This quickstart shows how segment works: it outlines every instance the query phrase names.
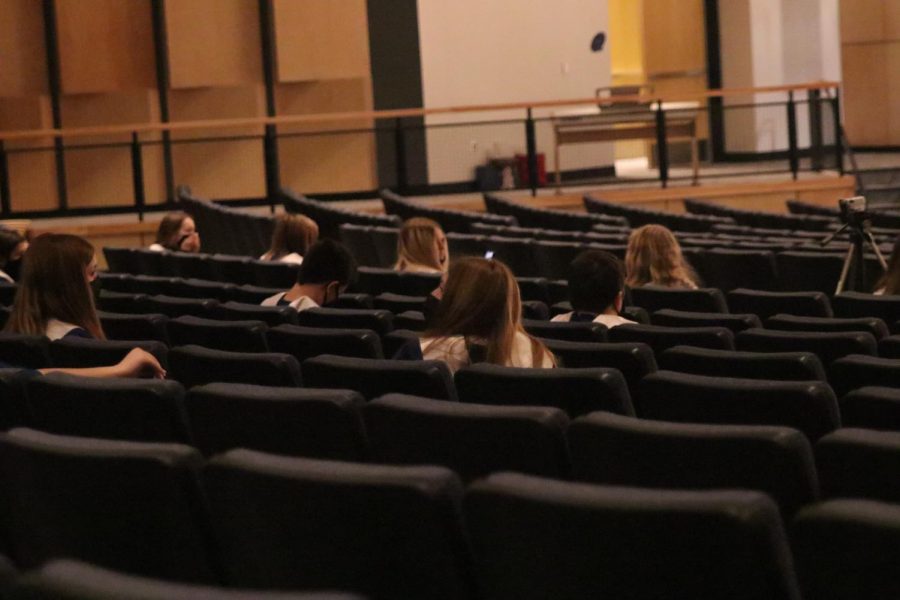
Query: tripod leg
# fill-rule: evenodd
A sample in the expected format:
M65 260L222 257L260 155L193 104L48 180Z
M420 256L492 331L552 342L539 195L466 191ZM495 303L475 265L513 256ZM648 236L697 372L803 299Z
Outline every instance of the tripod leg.
M847 279L854 256L855 246L851 244L847 251L838 283L835 291L835 295L842 293L844 291Z

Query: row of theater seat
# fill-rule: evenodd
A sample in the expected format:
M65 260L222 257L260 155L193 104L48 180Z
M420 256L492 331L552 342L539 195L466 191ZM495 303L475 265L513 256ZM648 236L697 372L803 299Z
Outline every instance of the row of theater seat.
M241 449L218 455L206 462L189 446L73 438L19 429L0 435L0 499L4 504L3 536L17 564L26 569L63 555L146 576L259 589L347 589L376 597L491 598L662 597L799 598L801 587L809 598L884 598L895 576L878 557L896 556L899 507L874 500L833 500L803 508L792 518L796 504L780 506L793 534L789 543L777 504L758 491L668 491L559 481L525 474L499 473L471 483L464 494L456 474L438 466L387 466L288 457ZM659 477L661 487L764 489L790 503L818 496L809 444L794 432L772 428L642 429L612 416L595 414L570 424L568 430L571 447L602 453L585 465L590 477L645 480ZM891 496L881 484L897 461L895 435L848 429L818 442L815 452L824 497ZM369 405L373 415L421 400L394 396ZM678 455L695 457L694 469L677 462Z

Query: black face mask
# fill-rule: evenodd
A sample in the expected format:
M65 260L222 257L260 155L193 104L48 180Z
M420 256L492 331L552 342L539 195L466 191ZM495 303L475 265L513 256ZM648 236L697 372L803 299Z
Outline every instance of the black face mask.
M11 277L14 281L18 281L20 276L21 266L22 259L17 259L13 260L9 260L3 269L4 272Z

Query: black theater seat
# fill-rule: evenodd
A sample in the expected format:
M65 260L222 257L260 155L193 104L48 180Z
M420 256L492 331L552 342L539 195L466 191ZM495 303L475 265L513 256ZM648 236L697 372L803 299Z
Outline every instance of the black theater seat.
M390 393L367 404L363 409L373 462L389 464L435 464L450 468L467 482L494 472L508 470L558 478L567 476L569 465L565 434L568 419L562 411L554 408L494 406L456 403Z
M763 493L748 491L690 491L650 490L564 482L518 474L495 474L469 487L463 509L471 531L479 577L487 597L526 600L553 598L627 598L634 600L725 598L732 600L795 600L799 598L788 545L776 504Z
M815 331L822 332L859 331L871 333L877 341L889 336L888 328L884 321L878 318L869 317L857 318L839 318L807 317L779 314L766 319L765 328L789 331Z
M734 334L728 329L724 327L668 327L653 325L637 325L623 325L612 328L609 332L609 341L614 342L640 342L649 345L658 354L670 347L678 345L686 345L725 350L734 350Z
M169 353L169 376L180 382L187 388L214 382L237 383L277 386L301 386L300 367L298 361L291 355L279 353L257 353L231 352L205 348L193 345L172 348Z
M651 321L653 325L672 327L724 327L735 333L751 328L762 326L760 318L753 314L737 314L694 312L669 309L662 309L654 312L651 316Z
M652 286L630 288L632 303L646 310L651 313L658 310L669 309L696 312L719 313L727 313L728 309L724 296L721 291L715 288L703 288L691 290Z
M202 472L229 582L240 587L291 589L347 589L380 598L472 599L473 594L472 560L464 540L459 511L462 486L453 472L437 466L411 467L372 465L276 456L247 450L235 450L214 458Z
M900 431L900 389L893 387L884 387L866 386L857 388L845 395L840 401L842 420L845 427L852 427L870 429Z
M817 291L777 292L739 288L727 293L727 302L731 312L736 314L747 313L755 314L762 319L778 314L789 314L799 316L828 317L834 316L826 293Z
M843 428L820 439L814 448L823 498L863 498L896 503L900 502L900 478L896 477L900 464L900 432L847 428Z
M550 406L560 408L573 418L599 409L626 415L634 415L629 391L623 376L618 370L607 368L590 368L572 369L566 368L544 369L508 367L484 363L480 363L459 369L454 377L460 400L469 403L514 406Z
M751 352L711 349L688 346L675 346L664 351L657 357L661 368L667 370L700 375L769 380L800 381L809 380L826 382L825 370L819 358L811 352Z
M303 371L305 384L310 387L352 389L358 391L368 400L390 393L401 393L439 399L456 400L456 391L453 385L453 379L445 362L431 360L399 360L369 359L329 355L322 355L303 361Z
M573 461L573 477L578 480L600 484L679 489L750 489L766 492L776 500L786 517L819 497L812 448L808 440L799 430L783 427L687 424L644 420L597 412L575 420L569 428L568 435Z
M665 371L659 371L644 378L639 387L637 408L639 416L653 420L696 423L754 425L780 425L799 429L813 441L840 427L840 416L836 397L828 384L818 381L774 381L704 376Z
M173 346L182 346L192 344L209 348L238 352L265 352L269 350L266 341L266 324L261 320L240 321L206 319L187 315L171 319L168 324L169 337Z

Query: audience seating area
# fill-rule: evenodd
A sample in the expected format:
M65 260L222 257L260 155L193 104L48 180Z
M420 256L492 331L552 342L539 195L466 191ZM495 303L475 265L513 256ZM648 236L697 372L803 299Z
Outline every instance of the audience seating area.
M664 220L647 211L605 209L604 203L586 198L587 208L605 216L536 209L494 196L484 198L490 213L438 211L383 191L387 213L433 217L448 231L451 257L491 251L514 267L529 314L524 328L544 341L560 368L528 370L474 363L451 374L443 362L393 359L425 324L420 312L439 276L393 273L398 218L353 213L285 191L285 207L316 219L323 235L342 239L363 263L357 284L335 306L300 312L258 303L293 283L296 268L267 269L250 242L264 230L263 221L181 194L207 243L215 230L234 247L210 245L218 254L188 255L109 247L98 305L107 340L58 340L1 333L0 359L26 368L0 371L0 597L17 598L406 598L519 599L592 597L785 599L888 598L900 588L895 566L900 543L900 298L787 285L782 255L815 254L810 245L835 222L831 215L799 216L778 222L730 211ZM640 323L609 328L596 323L551 323L547 317L566 310L565 264L586 247L624 251L629 226L660 221L674 229L707 287L690 291L631 289L628 311ZM41 376L30 369L111 364L138 346L152 352L168 370L168 380L86 379L58 373ZM0 305L11 306L16 287L0 284ZM786 234L801 225L816 236Z

